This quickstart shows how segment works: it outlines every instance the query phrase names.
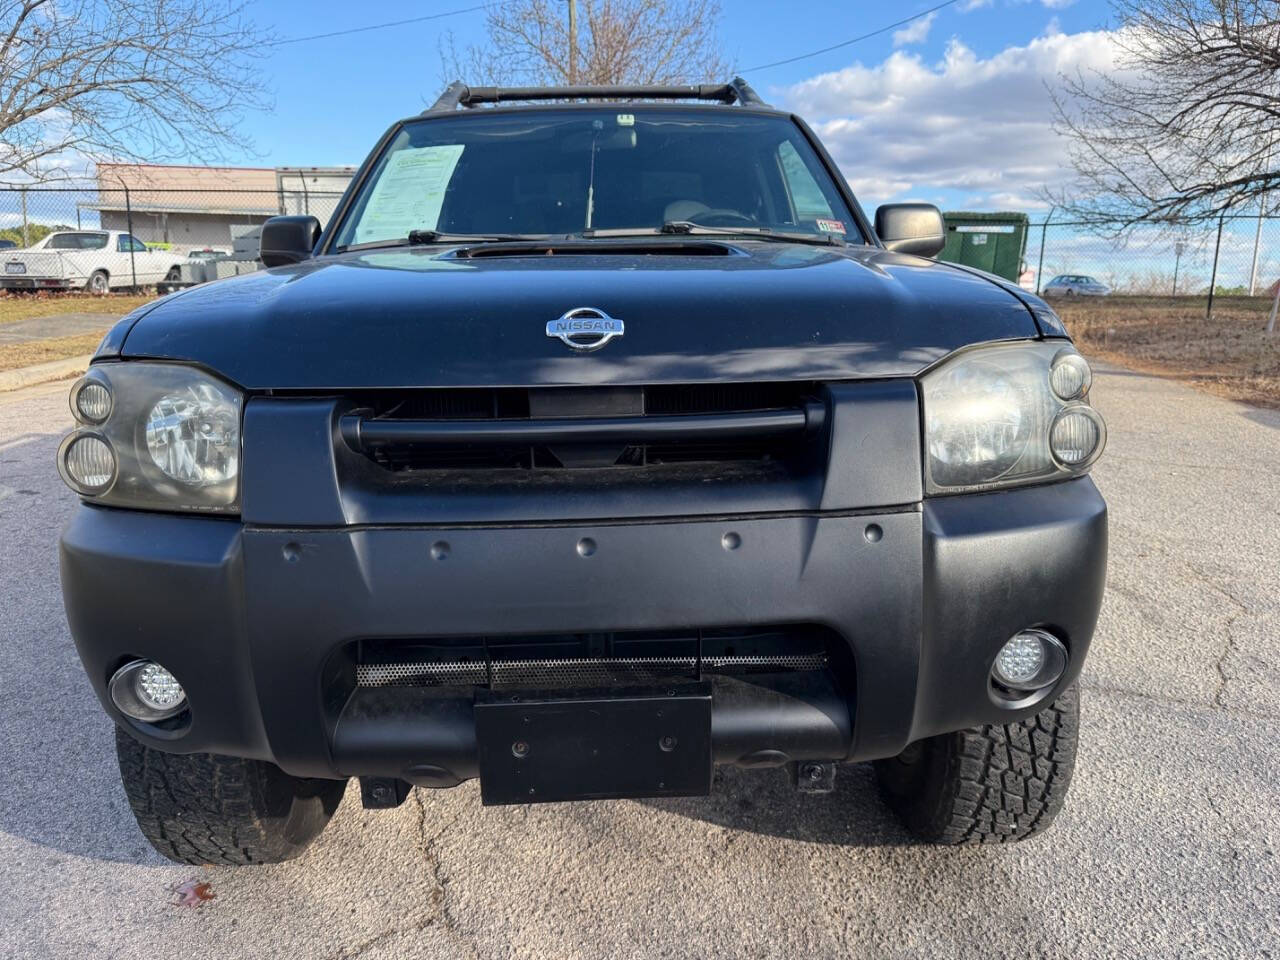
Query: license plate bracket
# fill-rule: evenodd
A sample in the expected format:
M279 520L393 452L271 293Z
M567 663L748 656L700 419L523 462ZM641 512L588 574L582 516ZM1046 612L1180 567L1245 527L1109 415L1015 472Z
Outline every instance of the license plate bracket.
M519 696L485 691L477 696L475 716L482 803L490 805L592 799L708 795L712 773L710 684L697 683L659 690L643 690L584 692L571 696L553 692Z

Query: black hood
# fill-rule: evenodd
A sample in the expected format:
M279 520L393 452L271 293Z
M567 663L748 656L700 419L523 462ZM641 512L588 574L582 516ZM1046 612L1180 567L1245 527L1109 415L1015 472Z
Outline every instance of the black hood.
M630 251L507 255L470 258L436 247L380 249L329 257L207 284L160 301L127 330L122 355L198 362L248 389L342 389L423 386L514 386L855 378L911 375L961 345L990 340L1036 337L1039 330L1025 303L990 280L935 262L867 247L840 248L737 241L654 254ZM625 333L596 352L579 353L546 334L546 324L570 308L595 307L625 322Z

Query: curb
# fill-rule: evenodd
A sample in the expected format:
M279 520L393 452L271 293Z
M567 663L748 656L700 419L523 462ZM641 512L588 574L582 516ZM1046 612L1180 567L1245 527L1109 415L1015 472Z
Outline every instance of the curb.
M14 370L0 372L0 393L11 391L30 386L63 379L83 373L88 367L93 355L84 355L67 359L32 365Z

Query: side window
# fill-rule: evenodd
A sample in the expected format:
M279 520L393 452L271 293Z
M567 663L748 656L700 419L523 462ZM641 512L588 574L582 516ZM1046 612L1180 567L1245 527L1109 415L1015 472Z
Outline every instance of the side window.
M95 250L106 249L109 237L104 233L102 234L85 234L79 235L80 242L78 245L80 249Z
M833 218L832 210L816 180L807 168L790 141L783 141L778 148L778 157L784 180L798 219L802 221L823 218Z
M118 252L144 252L147 250L146 245L129 235L121 235L118 239Z

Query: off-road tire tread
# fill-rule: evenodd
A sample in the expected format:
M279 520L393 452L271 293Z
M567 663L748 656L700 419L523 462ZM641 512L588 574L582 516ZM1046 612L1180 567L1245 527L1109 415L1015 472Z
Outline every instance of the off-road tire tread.
M1019 722L970 728L924 741L921 762L931 765L925 776L908 785L890 760L876 763L886 799L913 832L931 842L947 845L1007 843L1031 837L1047 829L1062 808L1073 773L1079 730L1079 690L1073 685L1060 693L1057 700L1034 715Z
M209 754L176 755L148 748L117 727L116 744L121 776L128 800L142 833L160 854L176 862L194 865L243 865L280 862L300 855L323 829L340 802L346 782L293 778L266 762Z

